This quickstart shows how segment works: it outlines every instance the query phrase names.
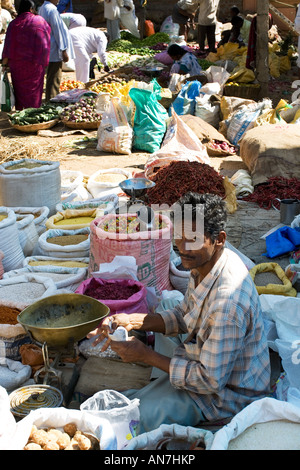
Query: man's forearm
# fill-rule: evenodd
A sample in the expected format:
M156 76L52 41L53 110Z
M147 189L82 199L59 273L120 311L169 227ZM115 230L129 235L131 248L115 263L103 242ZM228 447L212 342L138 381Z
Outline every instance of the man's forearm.
M156 314L145 314L137 313L135 314L130 314L130 323L133 329L137 330L146 331L151 331L159 333L165 333L165 325L163 319L160 314L154 313Z

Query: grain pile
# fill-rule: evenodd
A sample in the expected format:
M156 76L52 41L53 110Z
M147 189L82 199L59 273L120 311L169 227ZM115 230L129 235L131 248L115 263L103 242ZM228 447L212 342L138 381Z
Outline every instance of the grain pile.
M248 428L238 436L230 441L228 446L228 450L300 450L300 423L297 423L286 420L275 420L267 422L254 424Z

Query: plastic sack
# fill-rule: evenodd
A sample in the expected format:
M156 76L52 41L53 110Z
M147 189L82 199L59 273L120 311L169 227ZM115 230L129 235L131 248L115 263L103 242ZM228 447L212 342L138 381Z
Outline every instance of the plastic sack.
M136 430L140 421L139 400L137 399L130 400L122 394L113 390L103 390L95 394L80 405L80 410L93 415L97 419L105 418L109 421L116 436L117 444L116 449L121 450L132 438L136 436Z
M166 109L157 101L160 97L158 90L151 92L150 90L135 88L131 88L129 95L136 107L133 126L133 147L138 150L141 150L153 153L160 148L167 126L166 122L168 115Z
M147 37L155 34L155 30L153 22L151 20L147 20L144 22L145 36Z
M119 313L134 313L138 312L143 313L148 313L146 297L147 292L145 286L139 282L131 279L104 279L91 277L82 282L76 290L75 293L79 294L88 295L108 306L110 310L110 316ZM109 299L103 298L97 293L97 289L102 287L107 288L113 288L117 291L122 289L124 287L133 287L137 287L138 291L126 299ZM92 293L87 294L88 289L92 291Z
M32 254L39 237L34 220L34 214L29 214L27 215L17 215L17 222L16 220L17 225L20 243L22 249L25 256L29 256Z
M201 95L195 98L195 115L203 120L218 130L220 119L220 105L218 104L213 105L209 100L211 96L207 95Z
M196 99L199 96L200 90L202 85L200 81L194 80L196 81L189 81L184 84L181 89L178 95L175 99L170 107L174 109L174 110L178 115L189 114L195 115ZM171 108L168 113L171 115Z
M1 71L0 81L1 103L1 111L4 112L11 112L15 105L15 98L13 89L12 84L11 84L6 71L3 74Z
M230 77L230 74L225 68L213 65L209 67L206 71L208 82L213 83L217 82L220 86L222 90L222 88Z
M88 179L87 188L94 198L99 198L109 196L107 192L111 190L111 191L120 192L121 190L118 184L119 183L106 181L105 180L99 181L99 176L105 176L105 174L114 174L119 175L124 180L132 177L132 173L130 171L120 168L113 168L105 170L99 170L92 174Z
M157 169L167 165L174 160L195 161L202 163L210 164L210 159L208 155L206 147L201 142L197 136L193 131L176 113L172 108L172 116L168 122L167 131L162 143L161 149L156 152L150 157L148 159L145 165L145 174L146 178L151 178Z
M77 428L81 431L93 434L100 440L100 450L117 450L117 442L115 433L110 423L107 419L100 417L94 417L91 413L79 410L69 409L63 407L49 408L45 407L32 411L13 426L7 410L4 415L7 421L10 425L8 431L10 439L3 432L3 438L0 442L0 447L9 450L22 450L27 443L33 424L38 428L53 428L62 429L63 426L71 422L76 424ZM1 414L2 417L2 409Z
M292 404L267 397L253 402L232 418L229 424L228 424L215 433L213 441L210 450L227 450L231 440L243 433L246 429L255 424L279 420L291 421L296 423L300 423L300 409ZM263 446L263 442L259 443Z
M300 344L299 338L293 342L288 341L284 341L280 339L275 339L275 345L281 358L282 367L286 373L288 379L291 386L300 389L299 361L299 342Z
M98 141L97 146L97 150L102 151L128 155L131 153L133 135L133 131L128 122L125 112L120 103L119 98L111 98L108 109L102 114L102 118L97 133L97 137Z
M46 226L47 230L52 229L75 230L83 228L90 226L91 220L102 214L98 214L97 208L86 208L84 209L68 209L60 211L55 214L49 218L46 222ZM60 225L57 223L64 221L64 223ZM77 219L77 222L74 222L74 219Z
M213 440L213 433L207 430L188 426L187 427L176 424L169 425L163 424L156 429L147 433L144 433L131 440L123 450L160 450L164 449L171 450L191 450L192 448L200 446L205 448L205 450L210 450Z
M178 36L179 32L179 24L173 22L172 17L172 15L166 17L161 25L160 30L160 32L165 33L167 33L170 37L171 38L173 36Z
M111 212L114 212L119 202L118 196L114 194L110 194L99 198L87 199L83 201L62 201L61 203L57 204L56 209L58 212L62 210L71 209L97 208L98 211L102 210L104 215Z
M274 284L270 283L265 286L256 286L256 289L259 294L275 294L294 297L297 295L297 291L292 287L292 284L279 264L275 263L260 263L252 268L249 273L252 279L255 284L255 277L258 273L273 272L283 284Z
M266 109L271 109L272 107L271 100L265 99L260 102L248 105L241 106L231 117L228 127L227 132L227 137L232 144L237 145L240 140L243 136L245 132L254 127L257 119Z
M5 389L9 391L22 386L31 376L31 368L29 365L25 365L18 361L16 361L6 358L0 358L0 386L4 387Z
M90 227L74 230L66 230L50 229L46 232L42 234L39 238L38 242L33 254L36 255L46 256L60 258L84 258L89 256L90 240ZM66 236L71 237L73 236L80 235L87 236L85 240L81 241L80 243L74 244L60 245L52 243L49 240L54 237Z
M5 271L21 267L25 257L20 243L17 223L16 222L16 216L15 212L11 209L6 207L0 207L0 214L5 214L8 216L1 221L0 222L0 248L4 256L2 259L2 265Z
M116 256L132 256L136 259L137 269L137 279L146 287L153 287L158 295L164 289L171 290L171 285L169 279L169 262L172 239L173 225L168 217L161 215L160 218L165 224L164 228L152 231L136 232L131 234L123 233L119 234L112 232L107 232L102 228L106 222L114 222L118 215L114 214L108 214L106 216L96 219L91 223L90 244L90 254L89 273L97 271L101 263L109 263L113 261Z
M300 244L300 230L297 230L297 228L293 229L287 226L285 226L278 229L266 237L266 245L267 251L264 255L270 258L274 258L276 257L295 250L296 246Z
M4 257L4 253L0 250L0 278L1 280L4 273L4 270L2 261Z
M26 215L31 214L35 217L33 221L37 231L38 235L42 235L41 234L46 231L45 222L49 214L49 209L46 205L41 207L13 207L12 209L15 213L18 216Z
M0 324L0 358L4 358L9 359L16 361L21 361L20 347L24 344L32 342L31 338L20 323L18 323L14 325L8 324ZM9 302L1 302L0 305L4 304L4 305L9 307L13 309L16 308L15 302L7 303Z
M61 179L59 166L60 162L45 161L34 159L25 159L5 162L0 166L0 204L6 206L11 207L18 206L21 201L24 207L46 206L49 208L50 216L54 213L56 204L60 202L61 198ZM14 165L20 165L20 167L13 169Z

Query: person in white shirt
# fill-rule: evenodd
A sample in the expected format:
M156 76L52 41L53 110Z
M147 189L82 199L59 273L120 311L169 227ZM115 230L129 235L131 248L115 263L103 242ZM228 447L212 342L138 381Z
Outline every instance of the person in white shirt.
M185 41L187 41L190 28L195 28L194 20L197 10L199 6L200 0L180 0L173 6L172 18L173 22L179 24L179 35L184 37Z
M108 42L112 42L113 40L120 39L120 19L121 13L120 8L124 6L124 0L104 0L104 16L106 20L108 37Z
M61 17L69 30L80 26L87 26L87 21L83 14L70 13L66 12L67 13L61 13Z
M102 31L95 28L82 26L70 30L70 34L72 41L75 54L75 64L76 80L86 83L89 81L90 69L90 62L93 56L96 52L100 60L104 66L104 71L108 72L109 70L106 53L107 41L106 35Z
M206 39L208 44L209 52L216 52L216 41L215 34L217 19L217 13L219 5L219 0L199 0L198 28L199 46L201 51L204 51Z

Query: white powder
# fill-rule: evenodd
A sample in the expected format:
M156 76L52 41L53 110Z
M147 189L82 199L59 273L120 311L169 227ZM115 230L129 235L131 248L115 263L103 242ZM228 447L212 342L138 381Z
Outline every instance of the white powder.
M285 420L275 420L267 422L254 424L248 428L238 436L230 441L228 446L228 450L300 450L300 423L297 423Z

